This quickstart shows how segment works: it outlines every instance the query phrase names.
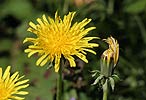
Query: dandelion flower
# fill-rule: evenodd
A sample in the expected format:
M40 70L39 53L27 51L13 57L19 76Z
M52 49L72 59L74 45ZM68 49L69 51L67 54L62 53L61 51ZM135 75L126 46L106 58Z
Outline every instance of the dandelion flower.
M32 56L33 54L38 53L41 57L36 61L36 65L44 66L48 61L53 62L54 60L55 64L54 66L55 68L55 72L58 72L60 65L60 59L62 56L69 61L71 67L75 67L76 65L75 61L74 60L74 55L78 57L85 62L88 63L88 61L86 58L86 53L85 51L91 52L91 53L95 54L97 53L90 49L97 46L98 48L98 44L94 43L89 43L90 40L94 39L98 39L98 37L85 37L88 33L90 31L94 29L95 29L95 27L83 28L92 20L87 18L80 22L77 22L73 24L72 23L73 18L75 14L75 12L71 12L67 15L64 16L63 21L58 15L56 11L55 15L55 19L53 19L44 15L40 18L37 19L38 24L35 24L32 22L29 23L30 28L29 26L28 30L36 35L36 38L27 38L24 40L24 44L26 42L31 42L32 44L28 46L28 47L25 51L27 54L28 52L28 57Z
M109 48L106 50L104 52L102 56L104 59L105 60L106 59L109 64L110 61L112 57L114 64L114 66L116 66L119 56L119 45L117 41L118 40L116 40L111 36L112 37L107 37L109 38L105 39L105 43L106 41L109 45Z
M29 86L30 85L26 84L28 81L28 79L20 81L20 78L21 80L24 76L19 77L19 73L17 72L15 72L11 77L10 74L10 68L12 67L8 66L5 71L3 75L2 73L2 69L0 66L0 100L22 100L25 98L20 96L21 95L25 95L29 93L25 91L21 91L19 90L25 88Z

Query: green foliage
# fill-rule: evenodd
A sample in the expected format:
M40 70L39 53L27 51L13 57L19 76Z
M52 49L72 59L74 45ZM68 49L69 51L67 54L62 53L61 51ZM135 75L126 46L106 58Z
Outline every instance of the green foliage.
M70 11L77 11L74 21L80 21L87 17L93 19L89 26L95 26L96 30L92 31L89 36L99 36L101 39L106 38L111 35L119 41L120 49L120 56L119 61L115 69L115 73L120 77L120 81L115 81L118 80L118 76L113 76L114 82L111 78L111 86L115 90L107 95L110 95L108 100L145 100L146 98L146 61L146 0L82 0L85 1L93 1L90 3L84 2L79 4L79 0L0 0L0 31L1 35L0 44L0 65L4 68L9 65L13 66L12 67L12 72L19 71L21 75L25 74L26 78L30 78L30 87L26 89L29 91L29 95L26 96L26 100L54 100L56 89L56 73L54 72L54 68L48 69L48 65L41 67L36 67L35 63L38 56L34 56L28 59L27 56L23 51L27 46L22 44L23 40L26 36L32 35L25 30L27 30L29 21L33 21L36 22L36 18L40 17L44 14L51 16L53 16L57 9L62 16ZM85 65L81 60L77 60L77 68L71 68L67 66L63 73L64 79L64 100L72 100L72 98L76 100L102 100L102 92L100 84L96 86L91 86L95 79L92 76L90 72L92 70L100 70L100 57L103 52L108 46L101 40L95 41L94 39L93 42L98 42L101 46L98 48L94 48L97 53L96 56L89 53L87 56L89 63Z
M125 6L124 10L129 13L133 14L137 14L143 12L146 8L146 1L144 0L138 0L133 2L133 1L129 3L127 3L128 0L124 2L126 3Z

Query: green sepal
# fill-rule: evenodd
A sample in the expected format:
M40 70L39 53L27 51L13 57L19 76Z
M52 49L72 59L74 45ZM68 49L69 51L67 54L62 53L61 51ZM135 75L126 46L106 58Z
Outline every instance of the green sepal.
M114 67L114 63L113 59L109 60L111 61L109 62L106 60L102 58L101 57L100 63L101 71L101 75L102 73L105 77L109 77L112 76L113 69Z
M109 77L109 79L110 85L113 91L114 91L115 83L114 79L111 77Z
M108 88L108 79L106 79L104 84L102 85L103 91L106 91Z
M53 67L53 63L51 62L50 61L47 67L47 69L51 69Z
M93 84L90 85L96 85L99 81L103 79L104 75L99 75L101 76L97 77Z
M112 77L115 81L119 81L120 79L118 75L114 74L113 73Z
M92 76L93 77L94 77L98 74L99 77L100 71L96 70L94 70L89 72L93 73Z

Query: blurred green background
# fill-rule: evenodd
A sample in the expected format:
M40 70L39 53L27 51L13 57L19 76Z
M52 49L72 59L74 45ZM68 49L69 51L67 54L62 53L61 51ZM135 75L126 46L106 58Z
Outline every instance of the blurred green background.
M77 13L73 21L81 21L85 18L91 18L92 22L87 26L95 26L97 30L90 32L89 36L99 36L101 39L109 37L111 35L119 41L120 47L120 56L118 64L115 70L115 73L118 74L121 79L117 84L116 82L115 91L111 91L109 96L109 100L146 100L146 36L146 0L0 0L0 66L5 69L8 65L12 65L12 72L19 71L21 75L25 74L27 79L29 78L30 87L25 90L31 92L26 96L26 100L55 100L56 84L56 74L53 68L47 70L48 66L40 67L36 67L35 63L37 59L37 55L27 59L27 55L23 52L27 45L23 45L22 43L25 37L28 37L32 35L27 31L29 21L36 22L36 18L40 17L44 14L53 17L57 9L59 13L62 16L70 11L76 11ZM95 81L91 76L90 71L96 69L100 69L99 63L100 57L103 52L108 46L100 40L94 41L100 44L100 48L94 48L98 55L94 55L89 53L87 57L90 63L85 64L78 59L76 60L77 64L76 68L67 67L63 73L64 77L64 100L102 100L102 90L100 85L94 86L90 85Z

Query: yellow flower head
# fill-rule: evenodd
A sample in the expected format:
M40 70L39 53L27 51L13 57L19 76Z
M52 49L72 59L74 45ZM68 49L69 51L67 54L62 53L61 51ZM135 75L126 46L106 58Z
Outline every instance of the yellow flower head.
M112 37L108 37L108 38L104 40L109 44L109 48L106 50L104 52L102 56L104 59L105 60L106 58L108 63L109 63L111 59L112 58L114 62L114 66L116 66L119 56L119 45L117 41L118 40L116 40L111 36Z
M19 73L17 72L15 72L11 77L10 74L10 68L11 68L9 65L2 76L2 69L0 66L0 100L23 100L24 98L25 97L20 97L20 95L25 95L29 93L25 91L20 91L20 89L25 88L29 86L29 85L25 83L28 82L28 78L27 80L20 81L18 81L24 77L24 76L19 77Z
M58 72L60 65L60 59L62 55L69 61L71 67L75 67L76 65L73 56L74 55L78 57L85 62L88 63L88 61L86 58L86 52L84 51L92 52L90 53L97 54L92 50L89 48L98 47L98 44L94 43L88 43L89 41L93 39L97 39L97 37L85 37L88 33L90 31L96 28L94 27L90 27L86 29L83 27L85 26L92 20L87 18L80 22L77 22L72 25L72 20L75 14L75 12L71 12L67 15L64 16L63 20L58 16L57 11L55 15L55 20L49 17L46 18L46 17L44 14L41 19L39 17L37 20L38 24L35 24L31 22L29 23L30 27L29 26L28 30L36 35L36 38L27 38L24 40L24 44L26 42L32 42L32 43L25 51L27 54L28 52L28 57L36 53L37 53L42 56L37 60L36 65L40 65L41 66L45 65L48 61L52 62L55 61L55 72Z

